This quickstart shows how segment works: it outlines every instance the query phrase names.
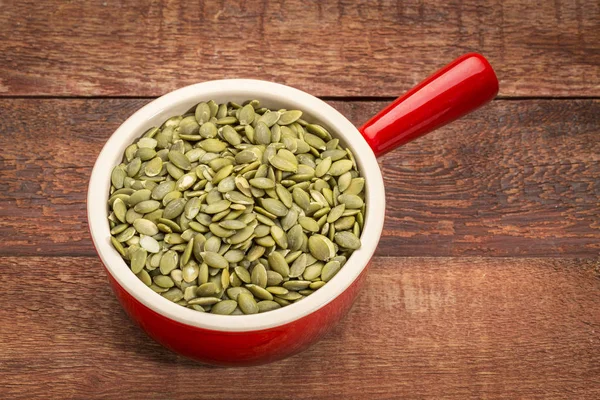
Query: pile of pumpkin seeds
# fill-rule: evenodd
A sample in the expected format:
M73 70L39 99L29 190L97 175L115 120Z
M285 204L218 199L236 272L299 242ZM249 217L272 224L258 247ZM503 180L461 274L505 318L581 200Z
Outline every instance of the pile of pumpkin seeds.
M123 161L112 170L110 197L108 201L112 244L142 282L167 299L198 311L219 314L251 314L273 310L300 300L322 287L338 273L354 250L361 246L360 237L365 215L364 180L360 175L352 152L342 147L323 126L306 122L299 110L269 110L253 100L240 105L232 102L220 105L211 100L199 104L184 115L169 118L161 127L153 127L125 149Z

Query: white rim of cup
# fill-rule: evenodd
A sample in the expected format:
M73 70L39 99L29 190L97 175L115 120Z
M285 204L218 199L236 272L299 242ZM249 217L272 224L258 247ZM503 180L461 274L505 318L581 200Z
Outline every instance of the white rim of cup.
M343 293L356 279L368 264L374 253L382 232L385 214L385 198L383 178L374 154L356 127L335 109L323 101L305 92L288 86L266 81L246 79L226 79L204 82L184 87L169 93L151 102L134 113L109 138L96 160L90 179L87 200L87 208L89 228L96 250L107 270L122 288L148 308L166 317L184 324L213 331L242 332L263 330L284 325L304 317L322 308ZM345 145L351 148L361 173L365 178L367 209L364 228L361 237L362 247L354 252L340 272L322 290L318 290L301 301L279 309L260 314L229 316L202 313L178 305L162 297L150 289L135 276L111 244L106 201L109 195L111 169L120 162L125 147L151 127L160 125L170 116L184 113L196 104L212 99L218 102L258 99L269 108L301 109L309 122L323 124Z

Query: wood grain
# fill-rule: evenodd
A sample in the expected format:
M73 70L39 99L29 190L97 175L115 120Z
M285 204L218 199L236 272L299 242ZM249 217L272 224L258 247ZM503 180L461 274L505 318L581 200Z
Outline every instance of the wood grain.
M600 143L597 139L600 122L600 101L584 100L578 101L533 100L529 101L498 101L468 117L391 153L381 160L387 189L387 218L378 254L389 256L561 256L596 257L600 250ZM0 255L94 255L87 232L85 201L88 177L95 158L109 135L131 114L149 100L96 100L0 99L0 178L5 189L0 192ZM386 104L381 102L330 102L355 123L360 124Z
M502 96L600 96L600 4L595 1L452 0L441 2L433 0L414 1L368 0L312 1L299 0L250 2L227 0L190 3L181 1L129 1L77 2L24 0L4 2L0 20L0 94L23 96L37 95L60 96L156 96L188 84L214 79L239 77L264 79L292 85L320 96L397 96L462 53L477 51L487 56L498 72Z
M599 263L574 259L412 258L376 258L365 288L348 317L322 341L300 355L271 365L242 369L208 368L182 358L160 347L129 321L111 293L98 258L80 257L1 257L3 281L22 283L5 286L0 295L0 392L5 399L69 398L92 399L178 398L235 399L255 398L268 399L514 398L596 399L600 394L600 315L597 311L600 300Z

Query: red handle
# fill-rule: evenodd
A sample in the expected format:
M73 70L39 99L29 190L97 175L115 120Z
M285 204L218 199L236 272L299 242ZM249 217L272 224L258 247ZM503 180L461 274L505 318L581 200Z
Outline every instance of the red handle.
M402 145L436 129L476 109L492 100L496 96L499 87L497 78L490 64L481 54L469 53L458 58L429 77L385 108L363 125L360 130L374 152L376 156L380 156Z

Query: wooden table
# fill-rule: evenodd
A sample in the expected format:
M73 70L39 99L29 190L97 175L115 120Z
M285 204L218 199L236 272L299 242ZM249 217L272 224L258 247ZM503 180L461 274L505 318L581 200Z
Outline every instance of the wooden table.
M0 204L0 399L135 399L256 399L537 398L598 399L600 395L600 6L597 1L387 1L217 1L211 2L37 1L3 2L0 17ZM490 106L382 158L388 205L384 233L365 288L348 317L319 344L290 359L262 367L230 369L204 367L171 353L152 341L126 317L110 290L87 231L85 207L86 185L94 160L109 135L135 110L163 93L191 83L219 78L252 77L288 84L318 95L358 124L440 66L467 51L479 51L488 57L502 82L499 96Z

